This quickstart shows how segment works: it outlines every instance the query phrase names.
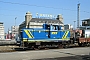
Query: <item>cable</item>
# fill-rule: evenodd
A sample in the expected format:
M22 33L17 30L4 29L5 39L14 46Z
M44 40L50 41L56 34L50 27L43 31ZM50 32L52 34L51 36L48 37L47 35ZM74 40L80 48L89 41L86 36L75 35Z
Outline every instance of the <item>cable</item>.
M0 2L5 3L14 4L23 5L30 6L41 7L47 8L58 9L67 10L74 11L78 11L76 10L67 9L61 8L52 7L48 6L50 7L44 6L32 5L26 4L16 3L10 2L0 1Z
M76 11L78 10L74 10L61 8L50 7L42 6L34 5L24 4L18 3L8 2L0 1L0 2L5 3L14 4L23 5L30 6L41 7L48 8L59 9L72 11ZM6 15L2 14L0 15L7 16L15 16L13 15ZM79 11L81 12L90 13L90 12L84 11ZM10 10L13 11L20 11L18 10ZM8 9L4 9L2 10L7 10L10 11ZM25 11L21 11L19 12L23 12Z
M16 16L18 15L12 15L0 14L0 15L5 16ZM23 17L24 16L17 16L19 17Z
M2 9L0 6L0 10L2 10L13 11L24 12L26 11L16 10L6 9Z
M23 5L30 6L41 7L47 8L58 9L67 10L72 11L76 11L78 10L74 10L62 8L51 7L49 6L50 7L44 6L32 5L26 4L16 3L10 2L0 1L0 2L5 3L14 4ZM79 11L81 12L90 13L90 12L84 11Z

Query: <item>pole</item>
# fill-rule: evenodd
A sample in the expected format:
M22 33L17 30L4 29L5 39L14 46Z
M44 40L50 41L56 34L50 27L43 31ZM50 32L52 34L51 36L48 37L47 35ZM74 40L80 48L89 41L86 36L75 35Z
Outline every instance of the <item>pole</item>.
M75 22L77 21L74 21L74 44L76 41L75 30Z
M16 30L16 21L17 17L15 17L15 32ZM13 33L15 33L14 36L15 38L13 39L16 39L16 32Z
M77 28L79 28L79 14L80 6L80 2L77 6Z
M15 27L16 25L16 21L17 17L15 17Z
M74 31L75 29L75 22L77 21L74 21Z

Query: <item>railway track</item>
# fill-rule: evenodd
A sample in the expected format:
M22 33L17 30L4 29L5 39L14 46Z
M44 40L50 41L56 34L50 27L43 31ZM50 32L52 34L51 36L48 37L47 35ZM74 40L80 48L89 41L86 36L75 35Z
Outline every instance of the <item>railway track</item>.
M24 51L37 50L42 50L55 49L63 49L76 48L82 48L77 45L72 45L66 48L61 48L63 47L59 48L55 47L51 47L47 48L49 47L39 49L35 48L33 49L27 48L16 46L0 46L0 53L7 52L13 52L20 51ZM87 47L86 45L85 47ZM89 45L88 47L90 47Z

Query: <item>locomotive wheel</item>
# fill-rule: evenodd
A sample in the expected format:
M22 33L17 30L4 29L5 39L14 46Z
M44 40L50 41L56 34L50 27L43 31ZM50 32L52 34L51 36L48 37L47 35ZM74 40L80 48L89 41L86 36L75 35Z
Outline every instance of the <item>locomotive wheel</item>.
M64 47L65 49L69 47L67 45L63 45L63 49Z
M62 49L63 47L62 43L61 45L60 43L58 46L59 49Z

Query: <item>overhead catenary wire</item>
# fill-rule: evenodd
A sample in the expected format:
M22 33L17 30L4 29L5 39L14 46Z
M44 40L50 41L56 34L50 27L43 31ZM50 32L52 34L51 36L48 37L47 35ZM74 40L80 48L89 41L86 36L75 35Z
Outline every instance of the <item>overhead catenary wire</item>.
M16 15L4 14L0 14L2 16L16 16ZM24 17L24 15L20 16L19 14L18 17Z
M69 10L69 11L77 11L77 10L65 9L65 8L56 8L56 7L50 7L50 6L47 7L47 6L38 6L38 5L23 4L23 3L13 3L13 2L5 2L5 1L0 1L1 3L5 3L5 4L18 4L18 5L35 6L35 7L52 8L52 9L58 9L58 10L61 9L63 11L63 10ZM25 11L21 11L21 10L13 10L13 9L2 9L0 8L0 10L8 10L8 11L19 11L19 12L25 12ZM0 15L3 15L3 16L14 16L14 15L6 15L6 14L0 14ZM80 11L80 12L84 12L84 13L90 13L90 12L87 12L87 11ZM62 15L64 14L62 13ZM16 16L16 15L15 15ZM20 16L21 17L21 16Z
M41 7L46 8L59 9L72 11L76 11L78 10L67 9L63 8L59 8L50 6L45 6L33 5L21 3L16 3L10 2L0 1L2 3L14 4L21 5L30 6ZM86 11L79 11L81 12L90 13L90 12Z
M4 9L0 7L0 10L3 10L12 11L22 12L26 12L25 11L19 10L7 9L6 8Z
M54 7L50 6L45 6L33 5L20 3L16 3L10 2L0 1L0 2L4 3L13 4L23 5L30 6L40 7L47 8L57 9L61 9L66 10L77 11L75 10L67 9Z

